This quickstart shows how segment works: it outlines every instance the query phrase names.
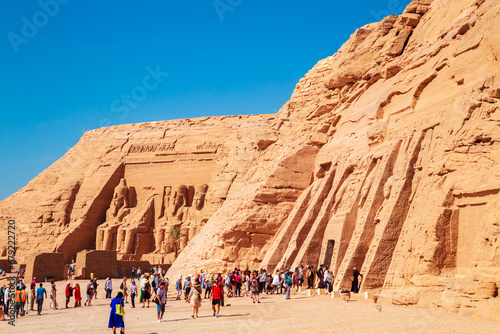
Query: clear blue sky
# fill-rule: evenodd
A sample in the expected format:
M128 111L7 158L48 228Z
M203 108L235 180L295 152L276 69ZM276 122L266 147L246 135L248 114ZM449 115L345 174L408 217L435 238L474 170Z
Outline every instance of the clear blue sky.
M298 80L321 59L333 55L357 28L380 19L391 13L400 14L410 0L311 1L227 0L171 1L167 0L119 1L44 0L38 1L4 0L0 2L0 111L0 201L22 187L76 144L84 131L110 125L203 116L266 113L276 112L289 98ZM168 72L168 76L160 76L158 82L147 75L158 68L162 72ZM133 94L128 102L124 96Z

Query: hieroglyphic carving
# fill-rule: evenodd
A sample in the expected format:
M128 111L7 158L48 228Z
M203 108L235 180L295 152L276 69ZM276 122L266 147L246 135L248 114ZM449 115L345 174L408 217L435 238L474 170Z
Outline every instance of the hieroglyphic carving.
M223 144L219 144L211 142L205 142L202 144L200 144L196 146L196 149L199 150L216 150L220 148L223 148L224 146Z
M175 150L175 147L176 143L174 142L172 143L159 143L155 144L139 145L132 145L129 149L128 153L144 153L165 152L170 152Z

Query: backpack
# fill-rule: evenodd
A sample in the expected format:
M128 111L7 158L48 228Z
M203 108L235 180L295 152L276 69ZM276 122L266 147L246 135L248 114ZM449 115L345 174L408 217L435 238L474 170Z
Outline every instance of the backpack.
M285 284L290 285L292 285L292 279L289 277L288 276L285 280Z
M123 281L120 286L120 290L121 288L123 291L124 286L123 285Z

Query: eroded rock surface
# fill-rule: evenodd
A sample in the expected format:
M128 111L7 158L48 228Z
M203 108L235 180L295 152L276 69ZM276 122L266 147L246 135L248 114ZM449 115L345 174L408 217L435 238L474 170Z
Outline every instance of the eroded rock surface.
M18 252L20 260L35 250L63 251L67 257L86 247L117 250L122 258L172 262L175 247L181 252L169 271L171 277L201 269L218 272L233 268L278 267L327 264L335 271L335 288L349 288L354 265L365 275L361 289L378 291L401 304L412 304L498 320L500 273L500 50L500 2L493 0L414 0L400 16L393 15L358 29L336 54L319 62L297 85L290 100L273 116L227 117L127 125L91 131L74 148L22 190L0 203L0 213L4 219L15 217L19 222L22 245ZM184 232L176 247L167 232L174 225Z

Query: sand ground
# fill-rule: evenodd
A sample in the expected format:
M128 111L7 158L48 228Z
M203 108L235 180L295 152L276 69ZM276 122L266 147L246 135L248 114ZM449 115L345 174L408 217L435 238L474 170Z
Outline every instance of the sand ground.
M204 300L197 319L191 319L191 306L183 301L174 301L174 290L170 286L164 323L156 323L156 304L151 303L149 308L142 308L138 302L135 309L130 308L131 304L126 304L125 324L127 333L279 333L296 333L310 331L316 331L322 333L493 333L500 334L500 322L467 319L444 312L436 312L410 307L392 305L389 301L379 300L383 311L378 311L373 301L364 299L361 293L348 302L326 296L309 297L304 294L293 295L291 300L285 300L283 295L264 295L261 304L253 304L248 297L226 299L227 306L221 309L221 318L213 318L210 301ZM57 282L58 296L59 310L51 310L49 301L45 300L42 316L37 316L32 310L27 316L16 320L15 327L8 325L7 321L0 322L0 333L113 333L107 326L110 309L109 304L104 298L104 283L102 279L98 288L98 299L94 301L94 306L64 309L64 287L66 282ZM120 280L116 279L112 281L115 288L113 297L118 291ZM82 288L86 286L87 280L73 280L73 285L78 282ZM72 298L71 307L75 303ZM48 282L44 287L49 288Z

